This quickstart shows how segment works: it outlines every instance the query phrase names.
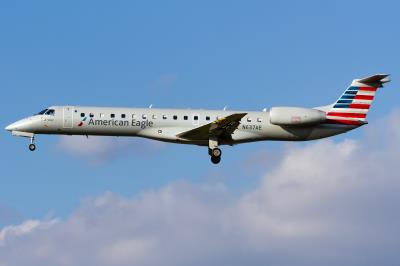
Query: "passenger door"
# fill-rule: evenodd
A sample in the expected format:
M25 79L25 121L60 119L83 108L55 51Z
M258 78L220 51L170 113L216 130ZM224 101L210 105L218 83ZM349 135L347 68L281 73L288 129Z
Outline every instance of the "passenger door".
M73 109L75 109L71 106L64 106L63 109L63 128L72 128L73 126Z

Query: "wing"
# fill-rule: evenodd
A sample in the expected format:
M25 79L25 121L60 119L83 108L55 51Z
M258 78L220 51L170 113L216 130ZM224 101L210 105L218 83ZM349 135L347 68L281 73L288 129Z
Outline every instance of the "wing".
M193 129L188 131L183 132L177 135L178 137L189 140L208 140L210 136L219 137L230 137L233 132L239 127L240 121L247 113L237 113L222 118L210 123Z

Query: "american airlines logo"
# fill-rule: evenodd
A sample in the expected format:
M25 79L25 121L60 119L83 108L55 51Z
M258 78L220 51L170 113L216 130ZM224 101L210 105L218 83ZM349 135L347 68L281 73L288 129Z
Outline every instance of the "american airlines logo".
M79 127L83 126L84 122L86 121L87 117L85 116L86 117L82 117L80 123L78 125Z

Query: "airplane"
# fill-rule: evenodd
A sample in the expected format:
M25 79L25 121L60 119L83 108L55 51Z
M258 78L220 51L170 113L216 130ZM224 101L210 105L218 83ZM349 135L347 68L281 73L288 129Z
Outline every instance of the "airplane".
M232 145L251 142L272 140L287 141L302 141L320 139L347 132L367 124L366 117L377 90L390 80L388 74L378 74L360 79L355 79L335 103L330 105L312 108L296 107L273 107L268 111L240 111L224 110L180 109L131 108L68 106L51 106L32 116L23 119L9 125L5 129L15 136L30 138L29 150L36 150L35 139L35 134L123 136L140 137L166 142L207 146L212 163L217 164L221 161L222 152L219 145Z

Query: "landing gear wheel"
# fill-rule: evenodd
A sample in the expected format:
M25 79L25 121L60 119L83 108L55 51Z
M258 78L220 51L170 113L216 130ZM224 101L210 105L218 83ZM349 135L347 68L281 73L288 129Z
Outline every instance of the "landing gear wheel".
M213 164L217 164L220 163L221 159L221 157L217 157L211 156L211 160Z
M218 148L218 139L216 136L212 136L209 138L208 151L209 155L211 156L211 160L213 164L218 164L221 160L222 151Z
M32 151L34 151L36 149L36 145L32 143L29 145L29 150Z
M214 148L213 150L212 148L211 156L214 157L221 157L222 151L218 148Z

